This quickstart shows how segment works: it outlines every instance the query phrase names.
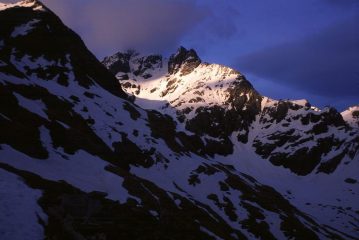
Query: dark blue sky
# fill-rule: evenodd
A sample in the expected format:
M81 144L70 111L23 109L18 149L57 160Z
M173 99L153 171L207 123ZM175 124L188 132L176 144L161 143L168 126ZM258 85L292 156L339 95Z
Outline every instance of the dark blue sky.
M218 0L42 0L46 4L62 18L64 22L80 34L88 46L100 59L117 51L133 48L150 53L161 53L168 55L174 52L179 45L196 49L203 61L228 65L242 72L262 94L274 98L291 99L306 98L314 105L321 107L328 105L334 106L341 110L351 105L359 104L359 0L232 0L228 1Z

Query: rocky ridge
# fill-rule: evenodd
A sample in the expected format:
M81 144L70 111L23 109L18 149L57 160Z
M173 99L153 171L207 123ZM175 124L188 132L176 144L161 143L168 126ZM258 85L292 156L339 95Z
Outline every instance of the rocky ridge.
M300 175L306 175L312 172L332 173L347 155L351 160L355 157L359 149L357 118L357 106L341 114L335 108L318 109L305 100L273 100L258 93L244 76L236 70L216 64L203 63L193 49L189 50L181 47L168 60L159 55L137 57L139 54L120 61L129 63L126 72L126 79L118 77L124 90L134 98L135 103L145 108L154 106L146 106L146 99L162 102L156 106L159 111L173 116L177 123L190 132L203 137L214 138L227 147L220 152L223 156L233 153L233 146L237 144L228 139L232 134L236 135L239 142L254 147L257 154L266 159L276 166L283 166ZM141 66L136 64L142 59L153 58L159 59L157 64L148 64L143 74L135 74ZM114 65L105 58L103 64L108 68L113 70ZM119 68L114 71L117 76L121 76L123 69ZM114 56L122 56L120 52Z
M172 90L166 92L168 82L162 82L154 93L164 95L155 99L141 99L137 96L129 96L122 91L116 78L98 62L79 37L39 1L25 1L12 5L0 5L0 97L0 194L6 197L0 198L0 229L1 239L21 239L25 236L36 238L61 239L289 239L353 239L357 238L358 209L355 203L358 186L356 177L358 159L344 156L347 165L340 163L332 174L314 173L300 177L259 157L252 145L255 134L253 128L258 123L264 100L243 76L223 66L198 62L193 53L183 58L191 63L174 64L174 75L179 76ZM131 79L140 93L150 87L139 83L146 80L148 84L163 74L173 80L167 70L167 60L159 56L135 60L132 52L128 62L122 63L130 68L116 75L128 74L128 83ZM209 86L212 90L203 94L203 101L181 103L179 90L186 89L184 78L193 80L193 86ZM213 119L218 122L219 129L207 124L203 128L196 126L197 112L209 113L218 110ZM228 119L239 120L227 129L220 116L222 110ZM196 70L199 77L204 72L220 78L194 80L193 75ZM336 124L336 113L330 113L328 119L334 119L332 125ZM227 90L222 96L214 95L221 89ZM174 102L164 102L162 98L171 98ZM197 90L189 89L187 97ZM343 132L354 130L346 126ZM180 104L175 109L172 104Z

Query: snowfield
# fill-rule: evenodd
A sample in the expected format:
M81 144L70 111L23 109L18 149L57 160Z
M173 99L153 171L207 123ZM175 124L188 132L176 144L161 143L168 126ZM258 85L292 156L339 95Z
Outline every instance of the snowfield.
M214 239L358 239L359 149L358 107L353 107L342 113L330 108L322 110L310 105L307 100L276 100L260 95L242 74L226 66L203 63L194 51L182 48L168 59L158 55L145 56L135 52L119 53L104 59L102 64L88 51L83 42L40 2L27 0L14 4L0 4L0 20L6 14L12 14L15 20L20 10L25 19L4 23L7 27L0 31L0 63L0 239ZM59 31L64 39L55 37L50 31ZM40 39L38 32L44 33Z

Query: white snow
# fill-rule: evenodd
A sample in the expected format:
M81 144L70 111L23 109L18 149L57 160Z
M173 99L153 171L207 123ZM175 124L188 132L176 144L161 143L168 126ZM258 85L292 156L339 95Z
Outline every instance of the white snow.
M282 220L281 220L277 214L266 210L264 210L265 219L268 224L270 228L270 232L278 239L287 239L283 233L280 228Z
M40 20L38 19L34 19L24 24L19 26L14 29L11 35L11 37L15 38L16 37L27 35L31 30L35 28L36 24L40 22Z
M45 112L47 108L46 107L44 103L40 100L34 100L26 98L20 95L21 94L14 93L14 94L19 102L19 106L20 105L29 111L35 113L40 116L46 119L48 118L47 114Z
M0 239L5 240L25 240L44 239L44 229L39 223L39 217L46 222L47 220L46 216L37 202L43 193L40 190L32 189L25 184L21 178L0 168Z
M9 146L5 145L1 145L0 154L0 162L6 163L18 169L30 171L41 176L46 179L55 181L59 180L63 180L86 192L97 191L108 193L108 199L117 200L121 202L127 202L128 193L126 189L122 187L123 178L105 170L105 166L109 165L108 163L83 151L79 151L72 155L65 154L60 148L55 151L51 151L52 147L51 138L47 129L41 126L41 139L44 145L50 150L48 159L44 160L34 159L13 149ZM64 158L65 155L68 159Z
M305 99L301 99L299 100L290 100L291 102L300 106L303 106L304 107L308 105L310 103Z
M166 99L171 105L177 109L183 109L187 107L194 107L195 109L201 106L216 105L223 105L229 95L224 90L218 91L221 87L216 84L219 80L229 84L235 80L236 75L230 75L224 80L222 80L222 74L225 75L227 70L218 65L214 65L208 67L200 65L197 70L183 77L177 76L173 76L173 79L180 79L177 83L177 88L172 92L162 98L161 93L165 91L167 87L167 81L161 80L159 84L153 83L154 84L160 86L156 94L161 94L156 98L161 99ZM142 89L142 84L141 89L143 96L140 94L138 97L148 98L149 97ZM216 71L218 72L223 71L221 74L210 75ZM202 101L191 101L192 99L196 99L198 96ZM150 99L154 100L150 93Z
M214 161L235 166L237 171L245 173L256 178L259 182L273 187L290 201L294 206L316 218L319 223L326 224L345 232L350 232L344 225L354 219L347 215L340 215L340 219L333 221L337 216L336 211L329 208L318 208L316 204L323 204L342 207L355 206L355 197L352 193L359 194L358 186L349 186L344 182L345 178L349 176L355 177L354 173L358 168L358 157L352 160L346 158L341 162L351 162L347 165L342 164L333 174L315 174L316 170L307 176L299 176L284 168L275 166L265 159L257 155L252 145L255 138L265 143L270 135L295 129L294 135L299 135L302 139L312 136L312 140L296 147L285 148L286 146L279 147L274 151L281 152L294 153L297 149L305 146L310 148L317 144L318 139L333 135L346 142L350 142L355 135L350 137L345 129L330 127L327 133L315 135L306 133L313 128L314 123L303 125L300 119L294 120L293 116L312 114L317 115L329 110L312 107L307 110L308 101L304 99L298 100L285 100L301 107L298 111L289 109L287 117L290 121L285 120L279 124L269 124L268 128L263 128L266 124L260 123L260 117L270 119L270 116L264 113L253 123L247 144L243 144L237 141L238 132L234 133L231 138L235 149L233 154L225 157L216 155ZM136 103L144 108L155 109L168 114L176 118L176 111L189 107L194 107L192 111L185 117L190 120L194 115L195 109L201 106L219 105L225 107L225 102L228 96L226 91L239 75L230 69L216 64L201 64L191 73L185 76L178 74L168 76L166 67L151 70L150 73L153 77L146 79L129 74L130 80L123 81L139 86L141 90L137 93L137 88L126 88L125 91L136 96ZM174 179L178 186L196 199L207 204L234 227L240 228L240 225L231 223L223 211L205 197L211 193L217 194L220 200L224 194L216 187L218 182L225 177L218 174L211 176L199 176L202 182L195 187L189 186L187 180L191 171L207 160L195 155L189 157L181 155L177 161L172 160L165 172L159 165L150 169L134 168L131 172L155 182L164 189L181 194L167 179ZM271 229L279 239L284 238L280 229L279 214L267 213L268 221L273 222ZM260 108L265 111L278 105L279 101L264 96ZM322 163L337 155L347 144L343 144L343 148L334 150L322 157ZM238 193L232 192L231 201L238 207ZM174 82L175 88L163 95L170 81ZM190 99L201 97L205 101L190 103ZM179 123L177 129L185 132L190 135L185 129L184 125ZM241 212L241 216L245 216L246 211L239 207L236 212ZM252 96L246 94L247 100ZM343 116L349 116L348 112L343 114ZM341 202L337 202L337 198L341 198ZM308 201L313 205L305 205ZM164 152L164 146L159 151ZM167 66L166 59L163 65ZM281 124L287 123L288 127ZM353 191L348 192L348 187ZM286 192L291 191L291 196ZM348 117L344 117L348 122ZM321 215L320 211L324 211Z
M55 121L64 127L65 129L69 129L71 127L66 124L60 121Z
M26 56L20 59L11 58L11 62L22 72L26 72L26 68L34 69L57 65L65 66L68 70L69 86L65 87L58 84L55 79L45 81L34 74L28 80L13 78L0 73L2 83L10 82L34 84L46 88L50 93L70 102L72 94L80 99L75 103L73 109L85 119L92 118L95 122L91 127L98 136L112 149L114 143L122 140L121 132L127 133L127 137L142 149L148 150L152 147L170 161L165 169L165 163L158 162L149 168L131 166L131 174L151 181L166 191L178 194L190 200L200 201L208 206L232 226L237 229L241 229L241 223L231 222L227 215L208 198L208 194L216 194L222 203L224 195L232 201L241 220L248 216L248 211L239 205L241 191L233 191L228 195L220 190L218 183L227 177L221 172L211 175L199 174L200 183L195 186L189 185L188 179L192 172L201 165L217 163L233 165L238 173L246 173L255 178L261 183L272 186L298 208L308 214L314 216L319 223L328 225L343 231L347 231L343 225L353 218L344 215L334 222L329 222L337 216L336 212L328 208L321 209L313 207L317 203L343 207L355 205L355 195L359 190L357 186L350 186L344 182L346 176L356 178L358 166L358 157L346 165L341 165L335 173L330 175L314 173L304 177L293 174L290 170L272 165L269 161L258 156L252 146L254 139L258 137L265 141L270 134L296 128L295 134L303 134L312 128L312 124L305 126L294 120L286 127L274 123L264 130L259 118L268 116L258 116L250 133L248 145L237 141L238 131L232 134L231 139L234 144L234 154L227 156L218 156L206 159L193 154L175 154L162 139L151 139L151 130L147 127L146 112L136 107L142 116L134 121L128 112L123 110L124 101L114 96L95 84L87 89L80 86L75 80L69 55L66 55L67 63L63 65L59 60L47 60L43 57L37 58ZM231 69L215 64L201 64L191 74L184 76L177 74L170 77L167 73L167 59L160 68L150 69L151 78L147 79L130 74L130 78L127 82L141 86L141 91L137 95L135 87L126 90L136 96L136 103L146 108L153 108L176 117L175 110L190 107L196 108L211 105L224 105L228 95L226 91L239 75ZM123 178L103 169L108 163L81 150L72 155L66 154L62 148L54 149L49 132L45 127L41 127L41 140L50 154L49 158L44 160L30 158L7 145L0 145L0 161L15 167L36 173L49 180L63 180L87 192L94 191L108 192L108 198L125 202L130 195L123 186ZM31 100L17 94L20 104L35 113L46 116L44 103ZM273 222L272 231L278 238L282 237L278 224L280 220L278 214L265 212L268 222ZM313 143L320 137L328 136L335 133L342 139L346 138L345 130L329 129L328 133L315 136ZM261 108L264 109L274 107L279 101L263 97ZM297 112L289 111L289 117L298 114L319 113L314 110L305 110L301 109ZM176 88L170 93L162 95L170 81L175 82ZM178 124L177 129L191 135L182 124ZM92 99L84 96L85 91L98 95ZM201 97L204 101L190 103L190 99ZM131 62L131 68L135 68L139 64L135 60ZM132 135L133 130L138 130L139 138ZM291 102L301 105L305 104L304 100ZM294 147L288 150L280 147L281 151L295 151ZM194 110L187 115L188 119L194 116ZM215 219L216 217L204 208L201 208ZM333 150L324 160L335 154ZM58 122L66 128L70 127L62 122ZM156 200L157 196L147 189ZM89 112L81 111L85 106ZM174 202L180 207L180 200ZM252 236L251 234L242 229L245 234ZM289 189L292 193L290 197L287 193ZM174 184L185 191L180 191ZM307 202L313 203L308 208ZM341 203L336 200L339 196ZM247 98L252 97L247 93ZM318 211L323 211L322 216ZM121 121L122 125L116 122ZM167 102L170 107L166 107ZM151 214L156 214L153 210Z
M11 119L10 119L6 116L4 114L0 113L0 116L5 119L9 121L11 121Z
M28 7L34 9L32 10L45 11L45 9L40 5L36 4L36 1L28 0L24 0L16 3L0 3L0 11L2 11L10 8L17 7Z
M153 66L145 72L152 75L152 77L145 79L139 76L129 73L129 80L121 80L125 82L141 87L138 94L137 88L129 88L123 89L129 93L136 96L135 103L146 109L156 109L172 115L175 109L168 109L166 106L168 103L178 111L187 107L192 107L197 108L201 106L216 105L223 105L228 96L226 90L236 79L240 74L232 69L218 64L200 64L192 73L182 77L180 72L174 75L168 75L168 59L164 58L161 62ZM137 55L130 58L130 68L133 70L138 68L138 63L143 56ZM175 87L166 94L165 93L171 84ZM198 97L202 98L202 101L192 101ZM188 114L186 118L190 118L193 114ZM122 77L122 72L117 75Z
M200 226L200 231L201 231L214 238L219 240L221 239L223 238L221 238L212 232L208 230L208 229L203 226Z
M357 105L349 108L341 113L341 114L343 118L347 123L353 127L358 128L359 128L359 116L355 118L353 115L354 112L357 111L359 112L359 105Z
M359 193L359 185L349 185L344 182L345 178L352 176L355 179L357 175L357 169L359 169L359 158L358 156L347 165L342 165L333 173L329 175L325 174L315 174L315 172L306 176L300 176L296 175L289 170L281 167L277 167L271 164L268 160L262 159L255 154L253 147L247 144L236 143L235 151L232 155L227 157L219 156L215 157L217 161L233 165L239 171L247 174L253 177L259 182L273 187L284 196L288 195L290 202L299 209L309 214L317 220L322 223L345 232L350 232L355 235L353 231L346 228L344 225L350 221L356 221L349 215L342 215L337 219L337 212L328 207L319 209L318 204L341 207L345 208L351 206L357 206L356 201L356 197L352 193ZM307 201L312 204L310 206L306 205ZM286 194L288 190L292 193L290 195ZM352 188L352 192L347 190ZM344 162L349 159L343 159ZM341 199L339 203L337 199Z

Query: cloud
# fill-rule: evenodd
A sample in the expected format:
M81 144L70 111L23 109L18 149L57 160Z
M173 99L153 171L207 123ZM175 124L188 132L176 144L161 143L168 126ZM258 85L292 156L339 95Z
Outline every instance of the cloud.
M96 53L104 53L109 54L115 51L130 48L135 48L144 51L148 50L162 52L178 47L180 39L195 26L205 18L208 13L205 9L202 9L197 6L195 1L165 0L154 0L150 1L144 0L127 0L115 1L108 0L104 1L91 1L83 7L80 21L77 29L85 39L90 48L94 49Z
M189 48L200 48L205 45L213 45L220 41L225 41L236 36L238 29L236 18L239 14L237 5L231 2L217 3L213 1L193 0L82 0L41 0L44 4L57 14L65 23L82 37L89 49L93 51L97 57L101 58L119 51L123 51L132 48L145 53L161 53L168 55L174 52L178 46L184 44ZM16 2L16 0L0 0L8 2Z
M191 1L181 0L91 0L42 0L42 2L57 14L68 26L76 31L84 40L88 46L98 57L102 57L120 50L125 50L129 48L135 48L141 51L150 51L165 52L169 50L174 51L179 45L179 43L183 36L190 31L199 23L211 15L210 9L198 5L196 0ZM15 1L7 0L7 2L17 2Z
M321 32L301 40L264 49L255 53L250 54L240 58L237 63L239 67L244 73L247 72L289 87L312 94L338 99L356 98L359 103L359 33L357 30L359 27L359 17L354 17L349 20L333 26Z
M205 6L211 9L210 14L203 22L199 27L199 35L200 33L203 39L204 35L207 39L211 39L215 41L219 39L227 40L235 36L238 31L238 18L240 14L239 9L238 11L239 6L233 2L226 1L220 4L214 4L210 0Z

